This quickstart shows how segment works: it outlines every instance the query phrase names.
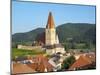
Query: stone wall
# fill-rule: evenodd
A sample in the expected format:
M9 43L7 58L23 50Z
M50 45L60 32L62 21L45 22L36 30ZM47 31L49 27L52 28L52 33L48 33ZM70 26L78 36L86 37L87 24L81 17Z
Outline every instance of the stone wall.
M28 46L22 45L18 45L17 48L20 49L32 50L37 49L42 49L42 46Z
M49 55L51 55L59 52L63 54L65 53L65 52L64 48L55 48L51 49L46 49L46 53Z

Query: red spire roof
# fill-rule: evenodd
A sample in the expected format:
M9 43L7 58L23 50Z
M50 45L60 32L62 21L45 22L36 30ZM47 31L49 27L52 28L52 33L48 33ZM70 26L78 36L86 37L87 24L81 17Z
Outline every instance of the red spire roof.
M48 20L46 28L54 28L55 27L54 24L55 26L54 22L53 17L51 12L49 12Z

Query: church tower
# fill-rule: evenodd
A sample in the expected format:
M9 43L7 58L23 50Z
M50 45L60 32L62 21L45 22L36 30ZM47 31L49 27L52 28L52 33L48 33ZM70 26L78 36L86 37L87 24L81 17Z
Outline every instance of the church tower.
M53 17L51 12L49 12L48 20L47 23L45 31L45 44L48 45L53 45L58 43L58 37L56 33L56 30L54 22Z

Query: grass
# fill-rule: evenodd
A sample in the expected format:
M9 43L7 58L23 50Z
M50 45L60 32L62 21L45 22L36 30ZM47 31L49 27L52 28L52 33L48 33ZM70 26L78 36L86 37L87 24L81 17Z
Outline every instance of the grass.
M22 49L12 48L12 58L15 58L17 55L18 57L23 56L32 55L32 56L40 54L44 54L45 52L41 50L38 49L34 50L26 50Z

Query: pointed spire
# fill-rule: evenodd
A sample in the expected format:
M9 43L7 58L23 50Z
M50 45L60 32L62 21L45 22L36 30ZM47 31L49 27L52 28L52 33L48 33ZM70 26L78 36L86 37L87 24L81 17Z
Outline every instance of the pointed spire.
M51 12L49 12L48 21L46 27L47 28L54 28L55 27L54 24L55 26L54 22L53 17Z

